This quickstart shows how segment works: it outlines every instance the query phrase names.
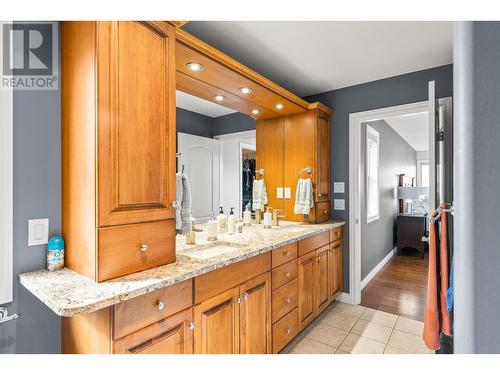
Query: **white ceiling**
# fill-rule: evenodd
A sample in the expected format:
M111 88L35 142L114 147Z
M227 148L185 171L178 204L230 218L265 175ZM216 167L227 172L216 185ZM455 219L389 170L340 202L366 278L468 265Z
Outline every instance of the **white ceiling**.
M304 96L425 69L452 63L452 22L357 22L255 21L251 22L209 21L193 21L182 28L217 48L299 96Z
M413 148L417 151L429 151L428 111L420 113L402 116L394 117L388 119L384 119L387 123L390 126Z
M177 107L194 112L208 116L212 118L234 113L236 112L233 110L214 103L191 95L177 90L176 93L176 107Z

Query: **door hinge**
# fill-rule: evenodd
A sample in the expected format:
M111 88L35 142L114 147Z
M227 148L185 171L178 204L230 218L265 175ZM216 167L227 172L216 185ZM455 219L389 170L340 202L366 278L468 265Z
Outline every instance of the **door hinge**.
M444 130L441 130L437 132L436 136L436 140L437 142L441 142L445 140L445 135Z

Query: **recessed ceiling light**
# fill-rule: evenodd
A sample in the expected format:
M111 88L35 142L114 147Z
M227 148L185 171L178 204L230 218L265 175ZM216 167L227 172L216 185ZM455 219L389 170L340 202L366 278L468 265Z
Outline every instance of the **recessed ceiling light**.
M224 100L226 98L222 95L216 95L213 97L216 101L220 101L219 102Z
M250 112L252 112L252 114L256 115L260 113L261 112L257 109L254 109Z
M253 90L250 88L246 87L242 87L238 89L239 92L243 94L250 94Z
M203 69L203 65L199 63L195 62L191 62L187 64L186 63L186 67L190 70L196 72L201 71Z
M284 105L280 103L279 103L277 104L276 105L276 109L280 110L283 109Z

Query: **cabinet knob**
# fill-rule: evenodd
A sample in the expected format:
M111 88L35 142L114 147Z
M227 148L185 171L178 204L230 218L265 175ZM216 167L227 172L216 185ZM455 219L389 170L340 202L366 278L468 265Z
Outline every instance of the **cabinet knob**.
M288 257L290 254L290 252L288 251L284 251L283 254Z
M240 304L241 303L241 299L238 295L238 297L236 297L236 303Z
M339 235L340 237L341 232L339 231L336 233L338 237Z
M286 298L285 302L286 300L286 303L290 304L291 303L291 299L290 298Z
M164 302L160 300L158 300L156 304L158 309L159 310L163 310L165 307L165 302Z
M142 244L140 245L140 249L142 252L146 252L148 249L149 248L148 245L144 244Z
M246 301L247 299L248 301L249 295L246 291L243 295L243 299Z
M288 334L291 334L292 330L289 328L288 328L284 331Z
M327 210L324 210L323 213L326 214L327 214Z
M189 322L188 327L190 330L194 330L195 326L195 323L193 322Z
M286 272L285 275L288 279L289 278L291 277L291 273L290 272Z
M323 195L320 193L319 192L318 197L321 197Z

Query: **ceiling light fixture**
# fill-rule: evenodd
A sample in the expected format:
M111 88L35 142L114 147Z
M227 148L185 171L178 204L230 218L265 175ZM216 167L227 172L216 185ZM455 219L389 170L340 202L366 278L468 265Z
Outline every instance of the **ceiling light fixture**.
M284 105L280 103L279 103L277 104L276 105L276 109L280 110L283 109Z
M242 94L250 94L253 90L251 88L247 87L242 87L237 90Z
M224 100L226 98L222 95L216 95L213 97L216 101L220 102Z
M191 62L187 64L186 63L186 67L190 70L196 72L198 72L202 70L203 69L203 65L199 63L195 62Z
M252 114L256 115L260 113L261 112L257 109L254 109L250 112L252 112Z

